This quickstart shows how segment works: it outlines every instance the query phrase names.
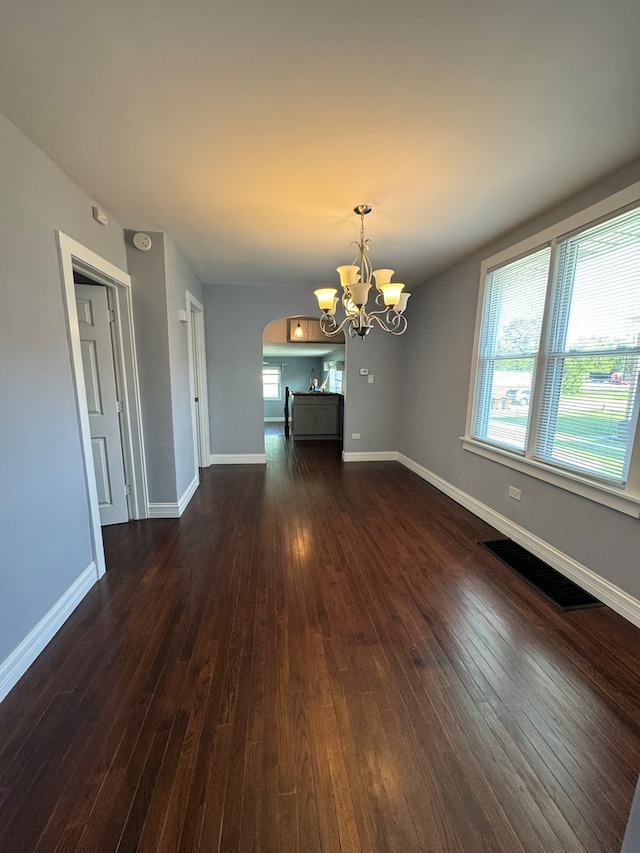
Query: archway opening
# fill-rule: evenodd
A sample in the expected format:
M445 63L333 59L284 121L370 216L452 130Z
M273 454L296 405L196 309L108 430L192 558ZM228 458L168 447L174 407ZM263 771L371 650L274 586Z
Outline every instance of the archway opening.
M293 408L296 394L310 394L340 395L342 408L345 392L345 365L346 351L344 335L329 338L321 332L317 318L301 316L279 318L266 325L263 335L263 360L262 369L265 437L293 435ZM342 439L341 418L339 439Z

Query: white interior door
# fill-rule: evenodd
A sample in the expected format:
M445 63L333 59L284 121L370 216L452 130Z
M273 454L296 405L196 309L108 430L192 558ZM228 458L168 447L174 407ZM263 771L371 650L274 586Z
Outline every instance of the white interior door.
M189 322L188 331L190 386L192 397L192 418L194 434L194 454L196 462L196 468L204 468L210 466L210 451L207 382L204 321L204 306L191 294L187 292L187 301Z
M192 390L192 400L193 412L192 416L194 431L194 445L196 461L196 467L202 467L201 461L203 457L203 451L200 424L200 380L198 368L199 353L198 352L197 331L196 324L198 316L191 305L189 317L190 323L190 344L191 350L190 354L191 358L190 362Z
M123 459L119 414L121 407L117 398L108 304L106 287L99 285L75 284L75 291L84 376L101 525L106 525L127 522L129 518Z

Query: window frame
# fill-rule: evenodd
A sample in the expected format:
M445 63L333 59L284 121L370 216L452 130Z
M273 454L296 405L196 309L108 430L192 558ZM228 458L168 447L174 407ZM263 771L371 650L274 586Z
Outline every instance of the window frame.
M283 397L282 390L282 385L283 365L279 363L270 363L262 365L262 386L263 402L275 402L282 401ZM272 375L277 375L278 379L277 380L278 392L277 396L265 396L265 371L270 371Z
M626 483L620 486L603 482L589 476L561 468L532 458L532 446L529 441L524 451L513 450L472 437L473 416L476 393L483 309L487 276L492 270L549 245L551 249L549 275L552 276L558 242L604 219L611 218L640 201L640 181L483 260L480 269L480 280L469 387L465 433L461 438L463 449L571 492L631 516L640 518L640 438L637 427ZM532 395L532 407L539 400L544 379L542 371L536 371ZM549 300L551 290L548 286L544 312L542 336L549 319Z

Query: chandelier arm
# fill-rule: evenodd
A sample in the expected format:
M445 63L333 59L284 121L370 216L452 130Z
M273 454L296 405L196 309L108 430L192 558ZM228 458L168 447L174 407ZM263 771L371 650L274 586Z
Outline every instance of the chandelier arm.
M374 322L384 331L392 331L383 320L379 316L372 314L369 319Z
M373 311L368 312L368 316L374 317L375 316L384 316L388 314L393 310L391 306L386 306L381 310L377 311L371 310Z
M382 318L375 314L369 315L369 319L376 322L383 331L396 335L401 335L406 331L407 325L407 321L404 315L398 314L394 312L390 312L391 316L386 316Z
M393 321L394 328L391 331L392 334L397 335L401 335L406 331L407 327L407 320L404 314L398 314L394 312Z
M320 318L320 326L323 333L324 334L330 337L337 335L349 323L353 324L354 317L359 315L349 315L344 318L342 322L338 325L333 317L323 313Z

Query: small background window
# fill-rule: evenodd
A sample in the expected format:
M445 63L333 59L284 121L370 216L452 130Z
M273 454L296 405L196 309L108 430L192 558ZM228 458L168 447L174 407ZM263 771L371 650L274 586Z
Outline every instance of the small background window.
M282 365L263 365L262 375L263 387L263 400L279 400L282 396L281 389L282 369Z

